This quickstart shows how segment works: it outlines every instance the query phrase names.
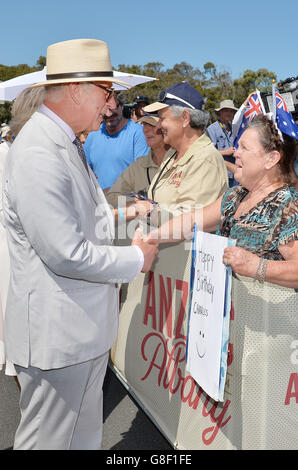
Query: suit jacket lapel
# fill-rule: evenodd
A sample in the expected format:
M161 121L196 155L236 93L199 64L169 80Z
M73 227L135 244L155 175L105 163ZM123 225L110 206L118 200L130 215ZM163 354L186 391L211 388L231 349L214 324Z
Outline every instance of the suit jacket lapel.
M89 175L88 175L83 163L78 153L77 149L73 143L69 141L69 145L67 146L67 150L69 154L70 160L80 171L84 177L86 182L87 182L90 192L95 202L98 203L98 198L97 187L99 187L95 176L93 173L92 169L88 166L89 171Z
M99 201L97 189L99 187L95 177L90 167L89 168L89 176L87 173L83 163L78 153L77 147L73 144L68 136L61 127L50 118L41 112L36 112L34 117L38 118L39 123L47 133L49 137L58 145L66 149L71 163L80 171L86 182L89 188L92 197L97 204Z

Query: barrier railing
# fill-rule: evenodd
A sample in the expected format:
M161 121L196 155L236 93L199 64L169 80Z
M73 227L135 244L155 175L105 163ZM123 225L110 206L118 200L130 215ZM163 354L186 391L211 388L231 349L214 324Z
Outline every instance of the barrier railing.
M267 283L262 285L248 278L234 276L232 284L232 301L227 378L223 403L215 402L199 387L186 369L185 356L190 295L189 290L191 251L182 244L161 247L158 258L151 272L140 276L132 283L122 286L118 339L111 353L112 364L144 409L176 449L297 449L298 445L298 294L294 290Z

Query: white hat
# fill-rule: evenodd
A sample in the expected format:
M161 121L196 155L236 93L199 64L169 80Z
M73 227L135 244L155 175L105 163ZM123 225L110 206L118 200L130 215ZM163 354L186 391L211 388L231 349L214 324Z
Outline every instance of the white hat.
M220 107L214 110L217 112L218 112L223 109L227 109L225 108L231 109L235 111L236 111L239 109L235 107L233 101L229 99L228 99L220 102Z

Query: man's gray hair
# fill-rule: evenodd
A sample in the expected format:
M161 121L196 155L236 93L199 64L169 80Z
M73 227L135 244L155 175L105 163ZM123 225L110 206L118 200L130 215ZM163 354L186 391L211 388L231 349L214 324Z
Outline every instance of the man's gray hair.
M196 109L193 109L175 105L169 107L172 112L176 117L180 117L185 109L186 110L190 113L190 126L193 128L200 129L204 131L206 128L209 122L210 118L210 114L209 112Z

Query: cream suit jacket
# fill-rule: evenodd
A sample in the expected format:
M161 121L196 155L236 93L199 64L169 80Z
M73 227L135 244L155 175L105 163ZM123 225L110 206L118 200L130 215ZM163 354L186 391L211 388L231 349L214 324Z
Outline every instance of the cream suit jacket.
M105 198L90 169L90 178L81 161L76 148L64 131L50 118L38 110L22 129L12 146L6 160L3 185L3 205L11 262L11 275L7 303L4 334L7 358L14 363L26 367L30 365L46 370L80 363L96 357L109 350L115 340L118 323L118 289L115 284L132 280L138 274L139 255L135 247L113 247L114 227L113 217Z

